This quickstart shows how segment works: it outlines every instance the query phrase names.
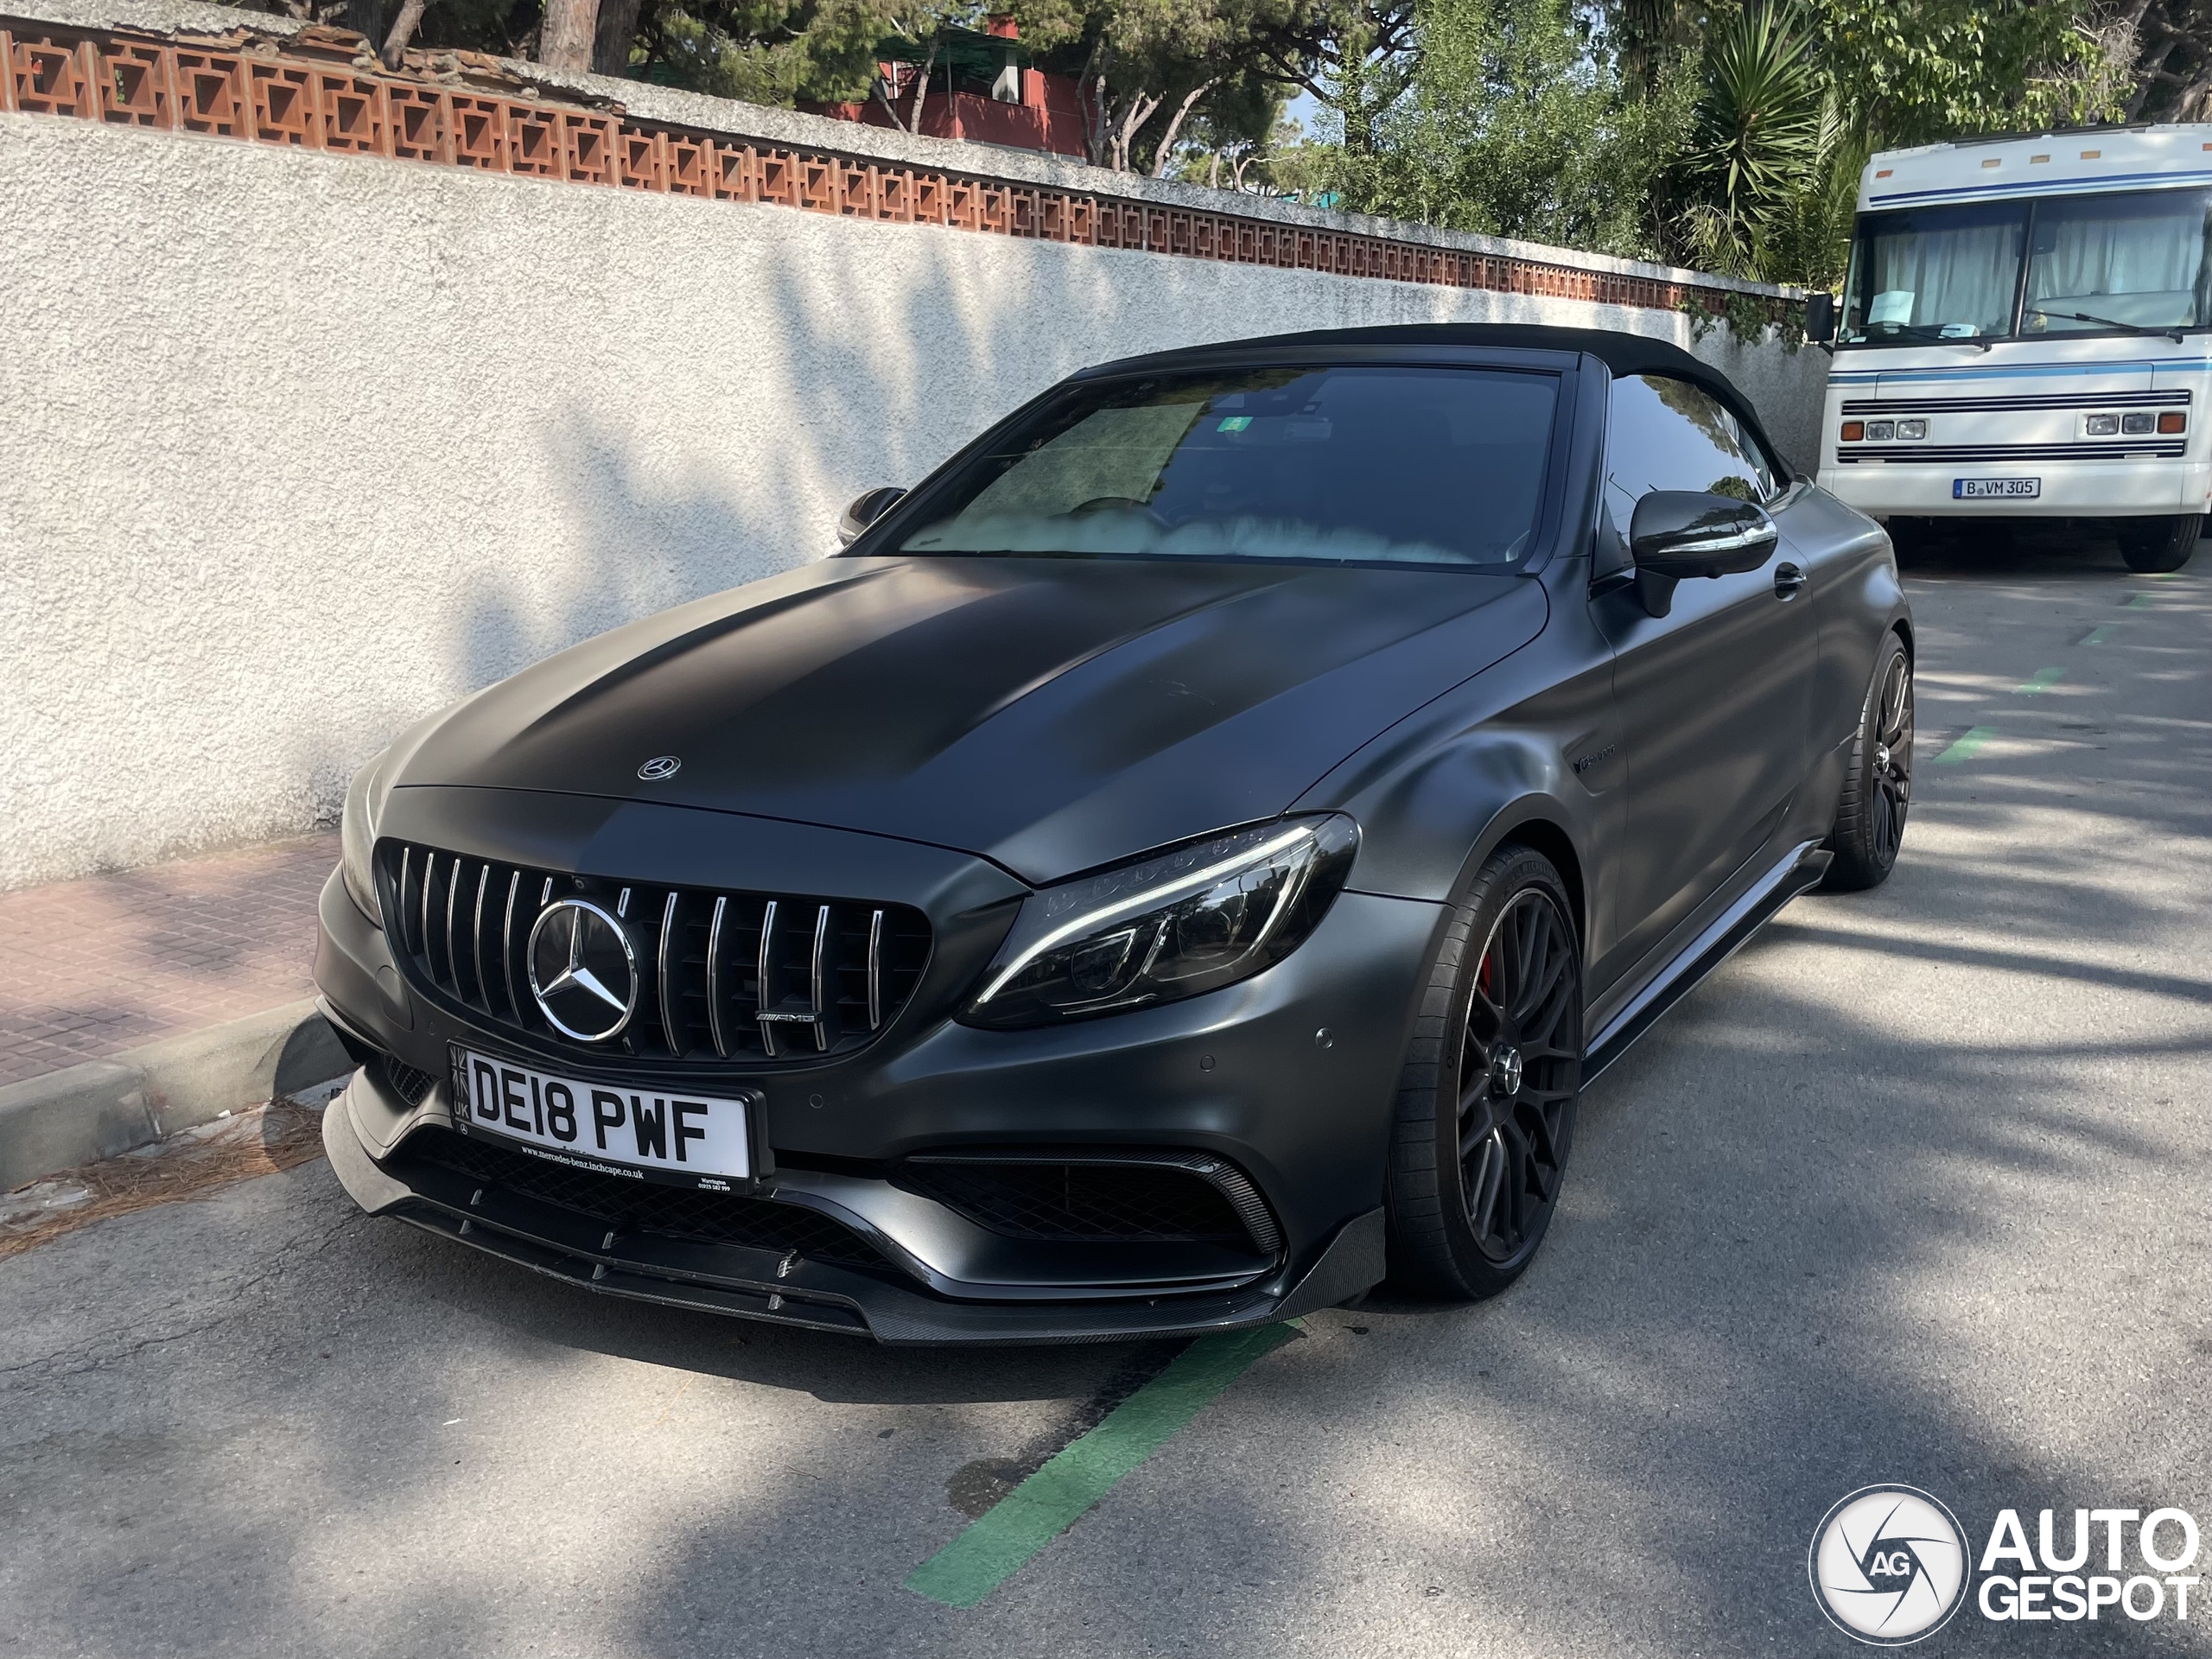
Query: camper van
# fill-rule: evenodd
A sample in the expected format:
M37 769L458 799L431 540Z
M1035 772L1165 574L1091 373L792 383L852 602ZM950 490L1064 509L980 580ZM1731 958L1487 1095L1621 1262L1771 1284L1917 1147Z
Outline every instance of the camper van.
M2174 571L2189 560L2212 498L2212 125L2171 124L1958 142L1876 154L1865 170L1840 312L1815 298L1807 332L1833 346L1818 479L1825 488L1888 524L1901 543L1954 519L1959 530L1999 534L2025 518L2071 519L2116 537L2127 565L2139 571Z

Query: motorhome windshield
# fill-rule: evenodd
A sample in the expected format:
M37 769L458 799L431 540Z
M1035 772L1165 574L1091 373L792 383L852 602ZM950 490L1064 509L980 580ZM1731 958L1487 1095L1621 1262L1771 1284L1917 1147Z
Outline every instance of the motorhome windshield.
M2194 190L2044 201L2037 204L2021 325L2022 334L2093 333L2113 327L2196 327L2212 321L2207 307L2209 206L2212 198Z
M1857 228L1846 294L1842 343L1893 344L1915 340L1969 340L2012 333L2029 204L2016 202L1919 209L1862 217Z
M2212 320L2212 258L2208 258L2208 236L2212 236L2212 196L2201 190L2173 190L1925 208L1862 216L1855 231L1839 344L1877 346L2071 334L2120 334L2204 326Z

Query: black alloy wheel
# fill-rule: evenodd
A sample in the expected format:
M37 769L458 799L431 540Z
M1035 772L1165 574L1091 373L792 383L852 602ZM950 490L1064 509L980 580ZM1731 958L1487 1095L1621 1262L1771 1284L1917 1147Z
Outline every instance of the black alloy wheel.
M1556 906L1538 888L1517 893L1498 918L1478 966L1460 1062L1458 1141L1462 1196L1478 1246L1492 1263L1509 1264L1533 1249L1548 1220L1563 1175L1580 1066L1579 989L1573 940Z
M1516 1279L1534 1255L1554 1214L1573 1137L1583 1062L1581 952L1562 885L1550 863L1529 848L1509 845L1485 862L1447 937L1431 977L1427 1003L1446 1012L1420 1020L1402 1088L1389 1195L1393 1277L1416 1292L1465 1300L1496 1294Z
M1914 696L1911 660L1901 639L1894 632L1885 639L1847 768L1836 822L1827 844L1834 855L1822 886L1832 891L1858 891L1878 886L1887 878L1899 854L1910 805L1914 741Z

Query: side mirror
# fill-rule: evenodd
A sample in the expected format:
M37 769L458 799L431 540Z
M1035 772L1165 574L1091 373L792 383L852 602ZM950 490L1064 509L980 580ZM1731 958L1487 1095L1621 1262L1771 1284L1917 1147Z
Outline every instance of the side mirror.
M843 512L836 529L841 548L849 546L907 492L899 486L879 486L864 492L855 499Z
M1675 580L1736 574L1757 569L1765 563L1778 543L1778 531L1761 506L1731 495L1684 491L1652 491L1637 501L1630 526L1630 551L1637 570Z
M1816 345L1829 345L1834 340L1836 331L1836 308L1834 296L1827 291L1820 291L1808 296L1805 302L1804 323L1806 338Z

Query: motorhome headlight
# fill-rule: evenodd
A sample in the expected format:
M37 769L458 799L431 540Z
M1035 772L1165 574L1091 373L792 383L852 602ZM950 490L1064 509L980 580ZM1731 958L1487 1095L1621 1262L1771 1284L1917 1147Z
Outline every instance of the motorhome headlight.
M1899 420L1896 425L1896 437L1902 441L1920 441L1926 439L1928 433L1928 422L1924 419Z
M2156 416L2149 412L2127 413L2122 417L2121 429L2123 434L2132 435L2149 435L2155 430Z
M1866 423L1866 440L1871 442L1889 442L1895 436L1895 423L1891 421L1870 421Z
M2094 437L2116 435L2120 430L2120 418L2116 414L2090 414L2085 417L2085 429L2087 435Z

